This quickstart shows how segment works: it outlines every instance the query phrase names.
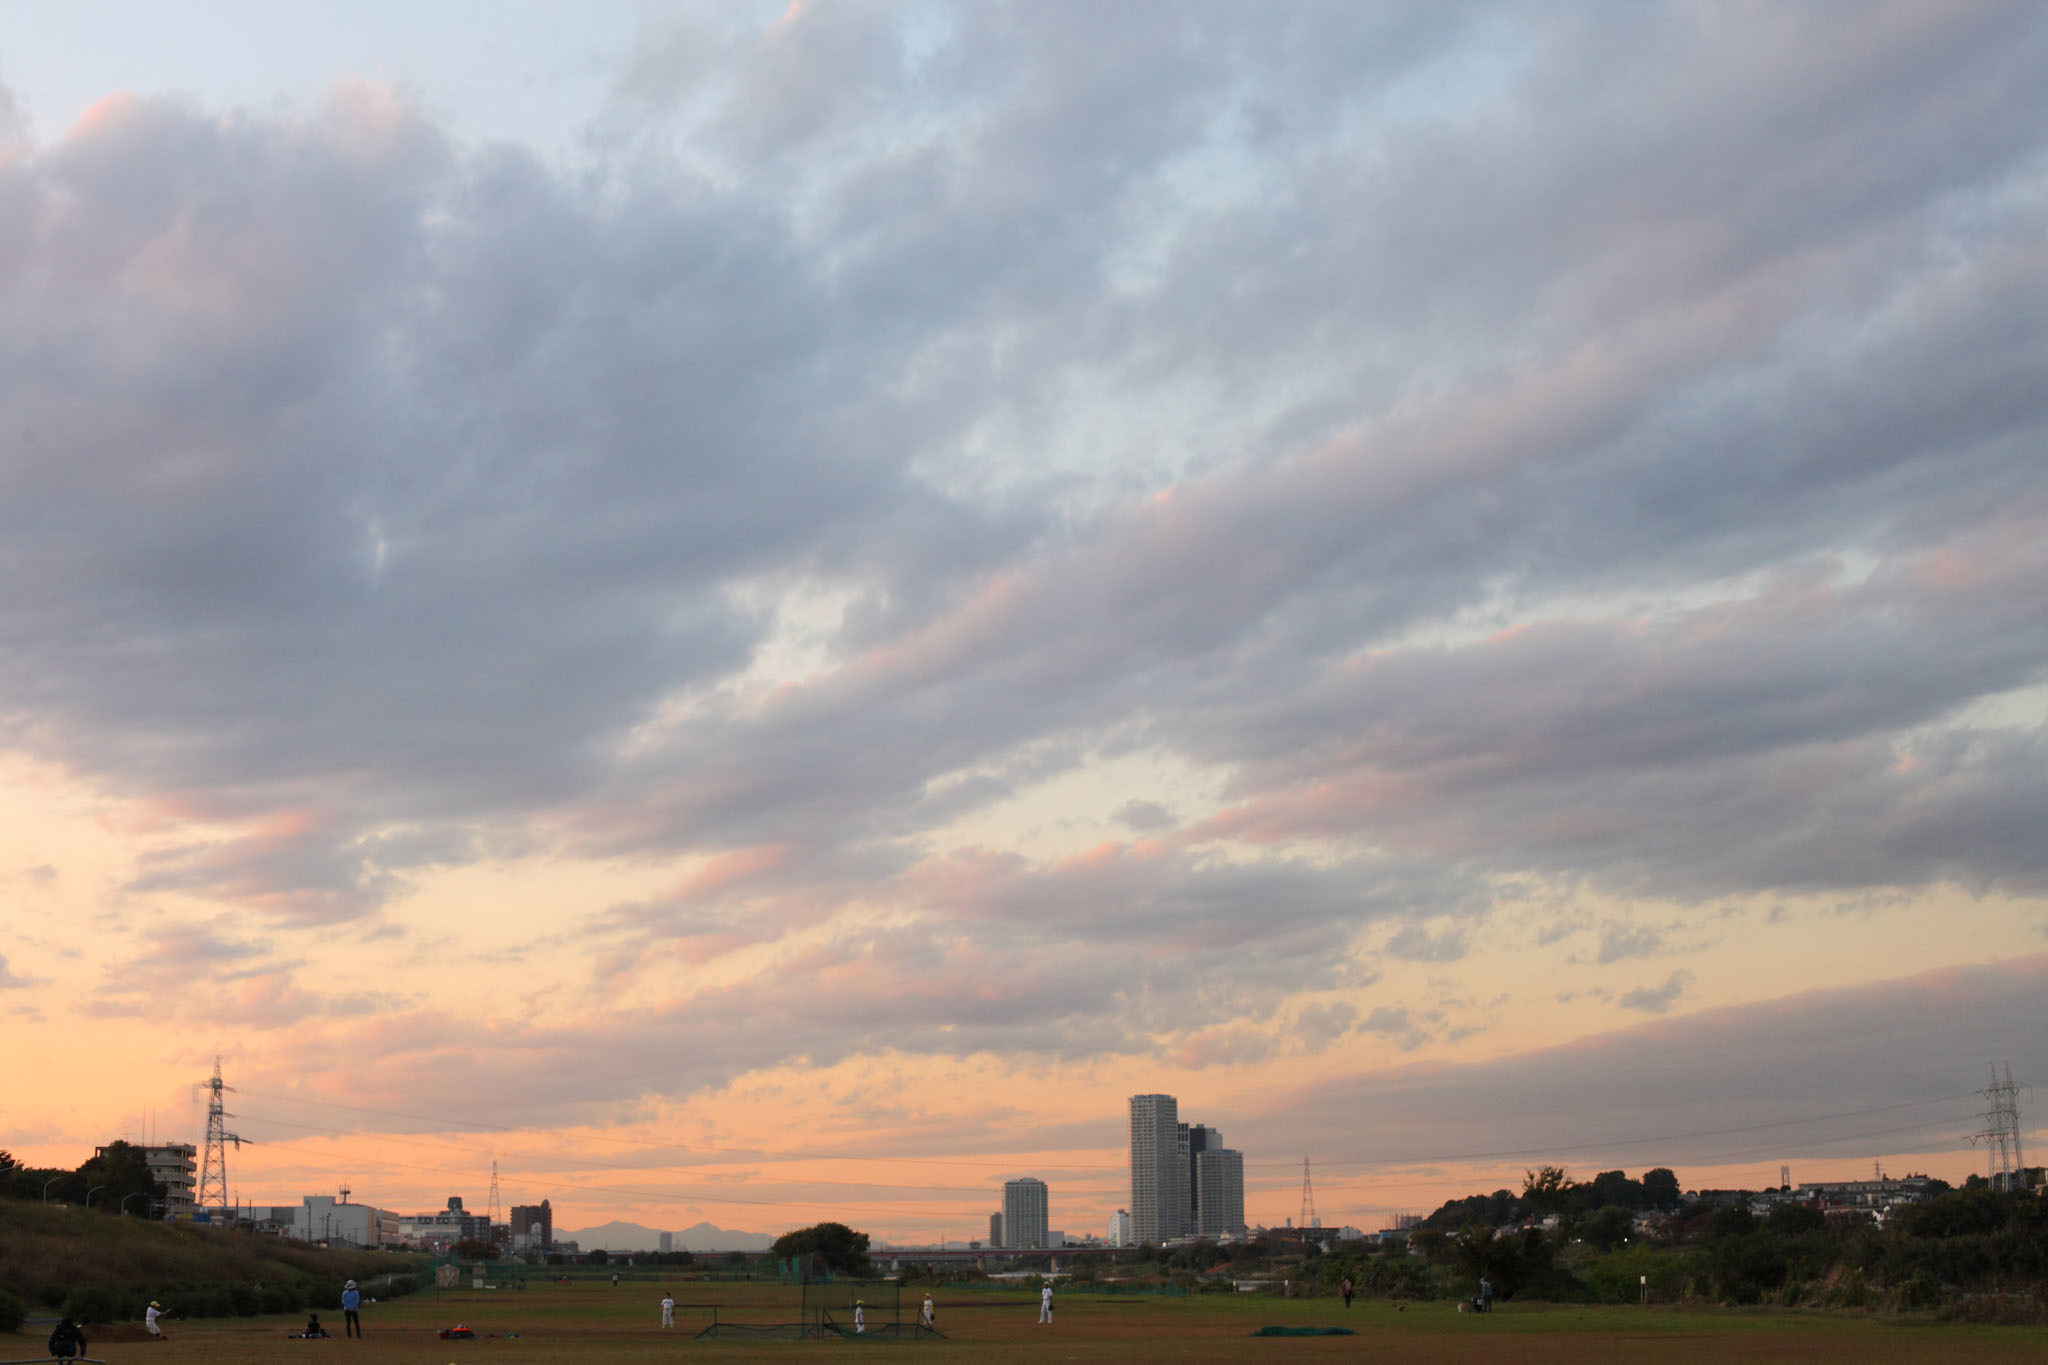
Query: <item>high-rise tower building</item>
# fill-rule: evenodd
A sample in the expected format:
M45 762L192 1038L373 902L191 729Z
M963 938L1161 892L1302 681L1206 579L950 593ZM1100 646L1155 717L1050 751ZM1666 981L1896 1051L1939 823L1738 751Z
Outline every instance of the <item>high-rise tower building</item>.
M1156 1244L1185 1235L1184 1201L1188 1190L1185 1161L1181 1154L1177 1101L1172 1095L1152 1094L1130 1097L1130 1161L1132 1236L1140 1243Z
M1224 1142L1219 1129L1200 1124L1182 1124L1180 1130L1186 1163L1187 1185L1187 1203L1182 1224L1189 1233L1204 1231L1204 1220L1201 1213L1199 1170L1200 1155L1204 1152L1222 1148Z
M1044 1181L1027 1177L1006 1182L1004 1188L1002 1223L1005 1248L1045 1248L1049 1226L1048 1188Z
M1240 1235L1245 1231L1243 1170L1242 1152L1213 1146L1200 1152L1195 1159L1199 1190L1200 1221L1197 1229L1202 1236Z

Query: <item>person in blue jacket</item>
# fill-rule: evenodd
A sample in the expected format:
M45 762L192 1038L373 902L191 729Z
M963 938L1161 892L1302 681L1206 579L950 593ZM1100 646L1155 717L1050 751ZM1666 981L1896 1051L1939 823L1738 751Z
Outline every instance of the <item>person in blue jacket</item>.
M341 1297L341 1303L344 1315L345 1336L359 1338L363 1335L358 1312L360 1301L360 1294L353 1279L347 1281Z

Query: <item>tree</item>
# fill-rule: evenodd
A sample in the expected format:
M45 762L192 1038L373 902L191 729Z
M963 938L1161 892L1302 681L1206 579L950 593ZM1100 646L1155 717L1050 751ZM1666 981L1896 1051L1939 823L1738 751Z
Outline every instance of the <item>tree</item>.
M39 1196L42 1183L58 1173L54 1171L39 1173L24 1165L10 1152L0 1150L0 1195L19 1198L32 1198Z
M1624 1170L1600 1172L1589 1182L1579 1187L1584 1207L1597 1210L1612 1206L1632 1210L1645 1207L1645 1191L1642 1183L1629 1178Z
M609 1254L604 1248L598 1248L589 1252L585 1258L588 1264L601 1266L607 1264L609 1260Z
M124 1201L135 1195L145 1196L145 1217L155 1207L160 1206L165 1196L165 1186L151 1175L144 1150L124 1141L118 1140L97 1151L96 1155L79 1167L75 1175L81 1197L97 1187L104 1187L100 1194L92 1195L94 1206L120 1211Z
M785 1233L773 1243L772 1254L778 1260L796 1257L812 1257L814 1264L832 1272L862 1279L872 1273L867 1253L870 1242L869 1236L836 1222L826 1222Z
M1794 1236L1826 1230L1825 1214L1818 1207L1797 1203L1781 1203L1771 1209L1765 1223L1770 1231L1781 1235Z
M1501 1298L1511 1298L1521 1289L1550 1270L1554 1263L1552 1246L1537 1229L1527 1229L1504 1236L1497 1236L1493 1228L1475 1224L1464 1231L1451 1248L1455 1264L1474 1282L1481 1276L1488 1278Z
M1676 1211L1681 1201L1681 1193L1678 1179L1673 1171L1667 1168L1656 1168L1646 1172L1641 1182L1644 1203L1647 1207L1666 1212Z
M1536 1170L1524 1172L1523 1198L1531 1217L1539 1220L1551 1214L1560 1213L1572 1201L1577 1188L1564 1168L1546 1165Z
M1737 1203L1724 1206L1715 1210L1709 1223L1708 1234L1710 1238L1717 1239L1746 1236L1756 1230L1756 1220L1746 1204Z
M1607 1205L1586 1217L1579 1226L1579 1234L1585 1242L1602 1252L1611 1251L1629 1240L1634 1230L1634 1214L1631 1209L1617 1205Z
M1446 1202L1424 1220L1424 1226L1454 1232L1476 1221L1496 1228L1519 1222L1525 1212L1522 1200L1506 1189L1499 1189L1489 1195L1474 1195Z

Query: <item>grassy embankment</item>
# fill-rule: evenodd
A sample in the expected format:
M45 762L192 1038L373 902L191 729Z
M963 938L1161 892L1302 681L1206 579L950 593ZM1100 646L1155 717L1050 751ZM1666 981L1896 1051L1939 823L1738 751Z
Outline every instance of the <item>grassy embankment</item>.
M0 1288L17 1294L38 1315L64 1309L103 1319L120 1320L139 1315L141 1306L155 1297L186 1318L294 1312L328 1306L346 1278L367 1282L393 1274L432 1278L421 1258L355 1250L331 1250L287 1240L186 1224L167 1224L68 1207L0 1201Z

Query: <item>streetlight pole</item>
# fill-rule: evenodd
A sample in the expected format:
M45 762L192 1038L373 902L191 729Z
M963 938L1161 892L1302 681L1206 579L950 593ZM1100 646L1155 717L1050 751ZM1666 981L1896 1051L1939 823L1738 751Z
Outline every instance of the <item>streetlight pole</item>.
M91 1203L91 1199L93 1194L109 1187L105 1185L89 1188L85 1201L85 1205L89 1210Z
M48 1204L48 1192L50 1187L66 1177L59 1175L44 1183L42 1191L42 1203Z
M124 1196L120 1202L120 1211L125 1215L126 1204L131 1200L139 1197L148 1198L148 1191L141 1191L133 1192L128 1195Z

